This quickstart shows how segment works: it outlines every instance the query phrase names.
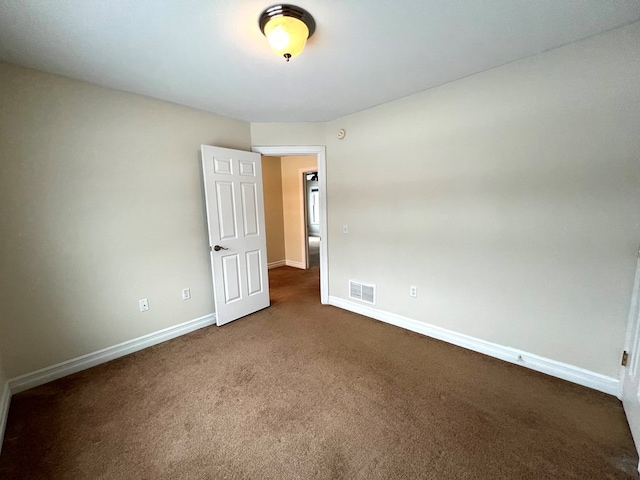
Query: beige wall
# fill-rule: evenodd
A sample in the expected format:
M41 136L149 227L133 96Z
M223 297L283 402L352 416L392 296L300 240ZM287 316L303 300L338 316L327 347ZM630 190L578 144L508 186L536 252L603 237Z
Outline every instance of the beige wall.
M13 377L209 314L214 310L205 222L199 149L202 143L247 150L251 147L249 124L200 111L5 64L0 64L0 215L2 219L0 295L0 343L7 375ZM151 309L143 314L138 311L138 299L148 297ZM192 300L181 301L181 288L191 287Z
M274 157L262 156L262 166L265 212L265 218L267 242L267 255L268 263L284 262L286 258L285 251L284 221L283 212L282 178L281 169L281 157Z
M327 127L328 195L330 295L348 299L347 283L350 278L377 284L378 308L498 344L516 348L617 378L632 290L640 230L640 90L637 83L640 76L640 24L636 24L331 122ZM418 298L409 298L409 285L419 286ZM346 139L338 141L333 132L345 127ZM349 224L349 235L341 234L341 225Z
M348 300L347 282L350 278L378 284L377 308L505 346L512 347L618 378L640 233L636 212L640 211L640 115L640 58L636 52L640 36L638 23L325 124L324 140L318 138L323 128L282 124L252 124L253 145L327 144L329 295ZM419 286L418 299L408 297L409 285ZM338 141L335 134L341 128L347 129L346 139ZM341 234L342 224L349 224L349 235Z
M252 145L257 146L290 145L324 145L326 142L325 132L326 128L326 123L251 123L251 137Z
M285 249L287 262L302 269L305 263L305 246L306 238L304 234L305 229L304 220L303 171L317 170L317 161L316 156L288 156L282 158L281 164L282 174Z
M378 284L378 308L617 378L640 234L637 213L640 209L640 92L639 23L325 124L249 124L178 106L0 63L0 214L3 222L0 238L0 348L7 376L13 377L213 312L198 148L203 143L242 149L255 145L327 144L330 295L346 299L348 278ZM149 297L151 311L138 313L138 298ZM191 287L193 300L180 301L180 289ZM419 297L409 298L408 285L419 285ZM348 130L344 141L334 138L339 127ZM341 225L349 224L349 235L341 234Z

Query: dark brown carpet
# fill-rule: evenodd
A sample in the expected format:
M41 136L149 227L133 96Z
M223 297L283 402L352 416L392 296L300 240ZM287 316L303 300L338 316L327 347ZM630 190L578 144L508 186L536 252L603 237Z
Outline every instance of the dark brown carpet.
M221 328L210 327L15 396L12 401L0 467L1 479L432 479L633 479L637 458L620 402L612 397L319 303L318 269L303 271L285 267L271 271L272 307Z

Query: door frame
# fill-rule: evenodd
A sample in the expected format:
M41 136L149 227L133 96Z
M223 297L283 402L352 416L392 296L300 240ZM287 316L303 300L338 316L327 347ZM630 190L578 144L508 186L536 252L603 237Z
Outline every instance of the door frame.
M326 190L326 147L319 145L304 145L302 146L256 146L252 147L252 151L265 156L273 156L278 157L311 155L315 155L317 159L317 168L319 179L320 209L320 236L321 240L320 245L320 295L322 304L329 304L328 257L327 199Z

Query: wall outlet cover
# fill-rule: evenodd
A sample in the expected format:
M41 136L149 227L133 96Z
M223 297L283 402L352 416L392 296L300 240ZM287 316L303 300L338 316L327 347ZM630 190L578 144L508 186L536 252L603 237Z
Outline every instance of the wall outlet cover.
M148 299L144 298L146 299L140 299L139 302L139 307L141 312L148 311L149 309L149 303Z

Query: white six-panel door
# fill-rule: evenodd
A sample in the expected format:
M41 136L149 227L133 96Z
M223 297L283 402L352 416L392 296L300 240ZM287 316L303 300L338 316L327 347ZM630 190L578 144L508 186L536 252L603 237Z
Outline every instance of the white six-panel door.
M261 160L261 156L255 153L203 145L201 149L212 269L217 325L222 325L266 307L270 305L268 283Z
M640 251L639 249L634 288L630 311L626 345L625 349L628 354L627 365L623 369L622 381L623 380L622 400L629 426L637 448L640 452L640 334Z

